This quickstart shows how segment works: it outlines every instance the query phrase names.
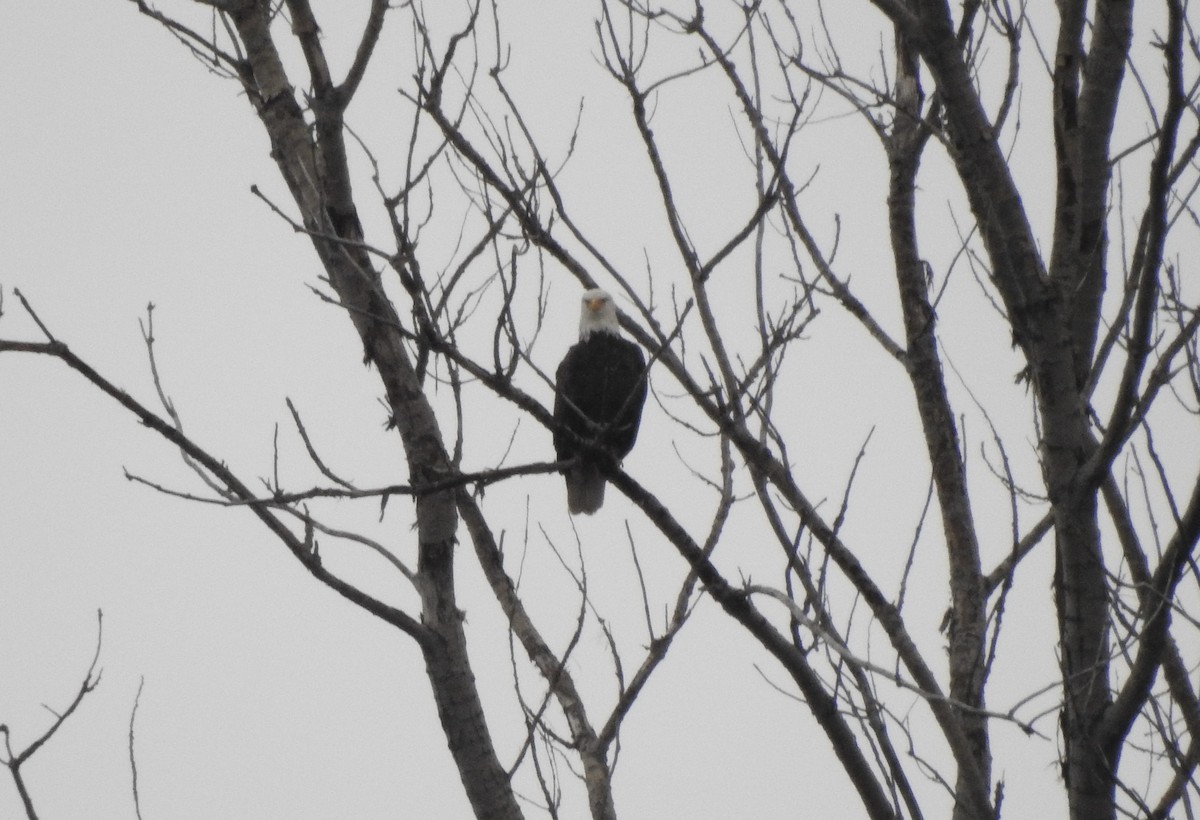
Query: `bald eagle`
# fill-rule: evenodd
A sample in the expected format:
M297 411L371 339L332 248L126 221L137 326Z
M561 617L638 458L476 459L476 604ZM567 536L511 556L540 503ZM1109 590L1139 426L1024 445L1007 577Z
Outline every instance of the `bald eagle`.
M556 387L554 444L558 461L577 459L565 471L568 505L570 514L595 513L603 503L606 482L601 467L605 458L617 463L630 451L636 439L647 388L645 359L640 347L620 335L615 306L609 293L599 289L585 292L582 298L579 341L570 348L556 371Z

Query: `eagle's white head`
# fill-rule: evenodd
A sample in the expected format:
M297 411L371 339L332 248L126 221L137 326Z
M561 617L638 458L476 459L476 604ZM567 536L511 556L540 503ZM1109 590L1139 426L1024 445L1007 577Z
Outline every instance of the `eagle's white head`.
M580 340L586 339L594 332L605 332L619 335L619 327L615 305L610 294L601 289L593 289L585 292L582 296L582 301L579 336Z

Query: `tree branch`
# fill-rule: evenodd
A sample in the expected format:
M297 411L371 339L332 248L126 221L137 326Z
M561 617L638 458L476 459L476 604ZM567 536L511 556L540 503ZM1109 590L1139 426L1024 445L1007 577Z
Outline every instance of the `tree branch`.
M57 716L54 722L22 751L14 754L11 744L10 731L6 724L0 723L0 732L4 739L4 745L8 760L3 762L8 768L24 807L29 820L37 820L37 815L29 792L20 771L22 765L28 761L44 744L48 742L79 706L85 697L100 684L101 673L96 670L101 650L102 640L103 612L97 609L97 638L95 652L86 674L75 696L67 708L60 713L51 712Z

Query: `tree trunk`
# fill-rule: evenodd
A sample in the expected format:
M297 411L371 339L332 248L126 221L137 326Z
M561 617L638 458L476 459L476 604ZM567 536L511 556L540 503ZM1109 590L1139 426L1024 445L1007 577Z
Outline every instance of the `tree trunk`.
M436 636L422 648L442 728L476 817L482 820L515 820L522 817L507 774L495 754L475 679L468 660L462 613L457 607L454 593L453 542L421 544L419 573L430 583L423 602L423 621Z
M250 2L230 14L247 54L241 80L270 138L273 156L298 207L306 230L337 294L362 341L367 360L377 368L385 389L392 421L403 442L411 484L417 486L453 475L437 421L404 345L401 322L390 300L384 295L371 261L364 249L346 158L342 117L345 100L330 79L319 39L319 30L305 1L288 3L310 72L315 127L307 125L271 35L270 3ZM415 495L418 548L418 587L422 593L423 623L432 636L421 644L443 731L472 805L478 818L521 818L507 775L496 755L470 665L462 619L455 602L453 563L457 516L453 489Z
M950 579L949 663L951 699L976 709L984 708L984 655L986 616L980 553L954 411L947 392L937 346L935 309L930 299L927 268L919 253L915 216L917 175L923 150L931 133L923 119L918 57L907 38L897 31L894 93L897 112L885 143L890 171L888 200L889 232L906 335L905 363L916 402L945 533ZM985 783L990 783L991 757L986 717L963 709L959 714L979 773ZM968 774L959 767L954 820L977 818L976 804L964 797L969 793Z

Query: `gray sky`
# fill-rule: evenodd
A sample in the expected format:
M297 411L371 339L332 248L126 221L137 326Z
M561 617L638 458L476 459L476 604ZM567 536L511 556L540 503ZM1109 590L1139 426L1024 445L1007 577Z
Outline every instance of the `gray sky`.
M94 651L97 609L104 611L101 685L24 772L43 817L132 817L126 735L139 679L146 681L135 726L143 816L171 818L464 817L469 812L436 718L419 653L412 642L315 583L248 513L167 498L124 478L123 469L169 487L203 491L172 449L60 363L30 356L0 355L0 715L22 747L74 696ZM212 77L171 37L120 0L25 3L0 3L0 284L5 290L0 338L39 339L11 289L19 287L54 334L113 382L158 410L139 325L153 302L158 367L187 432L246 479L271 476L277 423L285 484L297 489L314 480L284 404L290 396L314 438L361 487L405 481L398 438L385 430L377 375L365 368L349 321L310 292L320 272L312 250L248 191L252 183L285 202L263 131L235 84ZM784 677L706 600L642 699L622 736L616 795L622 817L852 817L858 801L807 711L770 686ZM844 317L828 316L801 350L795 405L807 421L797 435L811 492L836 504L857 450L876 427L858 489L875 514L849 520L846 535L881 578L897 579L929 479L921 452L901 449L914 427L901 372ZM525 31L532 44L515 53L510 81L560 154L584 93L583 140L564 178L585 196L575 210L633 277L670 253L639 234L648 217L645 167L624 175L634 134L621 116L628 104L596 63L588 23L555 21L553 3L512 2L508 37ZM578 546L561 509L559 478L542 475L488 490L484 505L520 564L532 611L560 647L571 631L579 599L550 544L587 568L590 591L632 661L647 638L624 523L629 518L657 611L668 605L685 566L620 500L580 526ZM806 130L796 153L821 173L808 200L863 217L843 222L845 266L896 330L886 250L876 229L883 203L859 196L883 174L882 158L862 126L842 117ZM681 191L698 237L720 237L746 174L728 114L712 119L700 83L661 103L672 162L697 167ZM997 710L1056 678L1047 549L1024 565L1032 593L1010 618L991 698ZM475 661L503 760L512 760L523 732L513 705L508 642L495 604L465 549L458 563ZM1059 801L1054 722L1043 720L1044 741L1000 724L993 734L1010 816L1049 816ZM650 405L643 438L626 466L683 511L691 502L668 418ZM351 121L383 155L390 138L400 144L399 68L382 61ZM973 370L971 388L1001 404L995 419L1018 446L1014 459L1033 465L1023 401L1011 381L1019 365L1003 348L990 373ZM375 595L412 607L414 598L379 558L358 547L329 545L322 554ZM465 467L484 468L503 453L518 417L512 408L480 397ZM571 667L600 715L614 694L603 635L591 624ZM394 499L382 524L373 504L328 512L411 555L408 504ZM576 290L560 279L535 361L549 372L574 335ZM976 305L943 327L956 340L1001 327L965 273L950 295ZM942 592L912 599L906 614L940 673ZM725 546L730 574L779 571L750 537ZM989 559L1002 555L1009 537L1006 497L990 490L986 507ZM526 422L518 429L512 463L550 458L549 435ZM925 179L929 219L944 221L956 193L936 166ZM889 699L921 731L929 726L923 705L904 693ZM914 578L942 576L945 559L932 547L919 553ZM1019 160L1035 218L1048 181ZM0 818L21 811L10 781L0 776ZM972 460L990 433L972 427L967 436ZM386 226L378 209L363 216L369 232ZM380 47L409 43L395 26ZM954 250L933 248L935 267ZM839 157L853 172L828 169Z

